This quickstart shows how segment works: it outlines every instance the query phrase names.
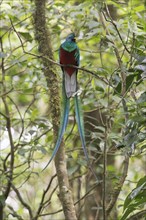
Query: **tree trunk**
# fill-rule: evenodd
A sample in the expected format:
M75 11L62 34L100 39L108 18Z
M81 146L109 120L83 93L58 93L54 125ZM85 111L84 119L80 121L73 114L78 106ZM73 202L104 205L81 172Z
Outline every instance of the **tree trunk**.
M3 220L3 206L0 202L0 220Z
M53 129L54 135L54 141L55 143L58 132L60 115L59 100L60 102L59 96L59 92L57 78L55 71L54 63L50 61L52 60L53 62L53 55L52 51L50 35L46 25L46 17L45 13L46 7L46 0L35 0L34 26L35 28L35 37L38 42L39 46L39 51L42 55L42 61L45 68L44 69L44 73L50 93L50 104L52 116ZM62 143L55 159L55 163L58 180L60 191L59 197L61 201L65 217L65 219L70 220L75 220L77 219L74 206L72 197L72 193L70 190L65 159L64 145L63 141Z

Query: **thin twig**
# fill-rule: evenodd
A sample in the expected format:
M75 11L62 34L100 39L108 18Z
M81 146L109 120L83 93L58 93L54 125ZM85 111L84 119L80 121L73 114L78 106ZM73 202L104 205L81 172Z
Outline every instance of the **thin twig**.
M111 20L108 20L103 10L102 13L106 21L111 23L115 28L115 30L116 30L119 37L122 43L122 44L127 52L130 54L130 52L126 46L120 33L117 27L117 26L110 15L110 13L106 4L105 5L108 16L110 19Z
M8 214L11 215L15 218L15 217L19 220L25 220L21 217L23 216L18 215L18 213L14 210L12 206L8 205L6 206L13 212Z
M41 200L37 211L36 213L36 217L35 215L34 219L37 220L41 212L43 207L44 201L46 194L50 188L52 183L54 179L57 175L55 173L55 175L51 177L50 181L47 187L43 192L42 197L41 195Z
M14 160L14 146L15 148L14 144L11 128L11 120L10 115L9 106L6 99L6 96L2 96L2 100L4 105L5 113L4 115L3 113L3 116L6 115L6 126L8 134L9 141L10 145L10 168L8 176L7 175L8 181L4 194L4 197L6 200L10 192L11 184L13 177ZM5 76L4 59L3 57L2 60L2 79L3 93L6 93ZM3 47L2 37L1 39L0 37L0 43L2 52L4 52Z
M78 204L78 203L87 197L97 186L97 185L101 183L103 181L100 181L96 184L90 189L78 200L74 203L74 205ZM54 212L41 214L38 216L42 216L53 215L63 211L63 209L60 209Z
M128 157L126 158L125 159L123 163L124 168L123 169L122 175L119 181L118 182L117 188L114 188L116 189L112 192L112 196L110 201L106 209L107 216L109 215L115 204L120 193L125 180L127 176L128 169L129 163L129 159Z
M107 169L106 171L107 163L107 129L105 129L105 136L104 140L105 139L104 143L103 158L103 182L102 193L102 197L103 213L103 220L107 220L106 213L106 175Z
M33 219L33 214L31 213L33 213L30 206L23 200L23 198L20 193L18 189L12 184L12 187L16 194L18 198L21 203L28 211L31 219Z

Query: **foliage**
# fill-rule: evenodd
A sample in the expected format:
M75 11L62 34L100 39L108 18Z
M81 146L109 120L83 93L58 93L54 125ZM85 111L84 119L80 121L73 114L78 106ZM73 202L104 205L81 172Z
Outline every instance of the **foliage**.
M90 154L91 163L100 181L106 183L95 188L95 181L87 166L82 150L74 117L74 107L71 108L70 118L65 137L66 153L68 168L68 172L76 206L77 214L82 220L87 217L103 217L103 213L110 213L111 219L126 219L131 215L145 209L145 189L146 185L145 170L146 132L146 94L145 90L146 80L145 33L146 29L144 15L145 6L143 0L139 6L139 0L119 1L79 1L64 1L57 0L46 2L46 18L51 37L51 42L55 58L58 62L58 49L61 42L69 32L74 31L77 36L77 42L81 52L81 68L78 74L78 80L81 93L81 99L82 107L85 113L85 125L87 146ZM0 118L1 122L1 143L0 148L1 152L0 185L0 204L5 205L4 219L41 219L64 218L60 201L57 196L58 187L53 163L43 172L41 172L47 163L54 147L48 88L45 77L43 73L45 68L40 60L39 48L35 40L33 13L35 9L34 1L22 0L1 1L1 33L0 42L1 50L0 54L2 74L0 78L1 92ZM58 80L61 85L61 72L60 67L56 65ZM124 161L130 157L129 170L125 168ZM9 182L12 190L8 192ZM108 196L104 195L104 189ZM99 198L98 202L95 198Z
M133 211L137 209L141 209L142 205L143 206L143 208L146 203L146 176L142 178L138 181L136 188L132 190L132 191L127 197L125 200L124 205L124 213L121 219L122 220L127 219L127 216L133 212Z

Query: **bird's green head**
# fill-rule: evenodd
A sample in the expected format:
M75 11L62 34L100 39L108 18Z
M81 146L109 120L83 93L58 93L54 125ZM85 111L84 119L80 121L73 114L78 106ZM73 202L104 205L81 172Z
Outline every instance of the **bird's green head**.
M75 36L75 35L76 34L72 33L67 36L66 41L71 42L75 42L76 41Z

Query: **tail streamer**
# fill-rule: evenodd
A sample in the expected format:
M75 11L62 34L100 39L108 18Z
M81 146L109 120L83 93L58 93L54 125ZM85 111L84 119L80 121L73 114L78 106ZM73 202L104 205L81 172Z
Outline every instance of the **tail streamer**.
M76 120L77 120L78 128L80 136L81 142L82 142L82 146L84 153L85 156L89 167L96 180L98 181L98 179L91 165L90 166L90 162L88 154L86 147L85 136L84 132L83 117L81 111L79 102L78 97L76 94L74 98L75 104Z
M51 162L55 156L59 148L64 134L68 121L69 112L70 106L70 100L71 99L67 98L64 88L64 82L63 84L63 109L62 120L61 122L59 131L57 141L51 157L49 160L49 161L45 167L44 167L42 171L46 169L46 168Z

